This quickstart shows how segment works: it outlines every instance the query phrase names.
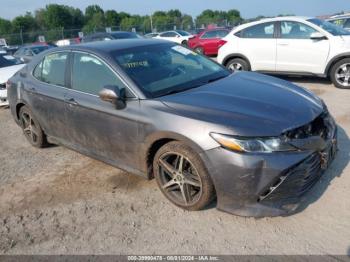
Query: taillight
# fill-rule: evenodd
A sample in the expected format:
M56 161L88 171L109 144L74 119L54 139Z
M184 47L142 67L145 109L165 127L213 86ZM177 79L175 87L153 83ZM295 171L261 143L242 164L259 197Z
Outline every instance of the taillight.
M222 39L219 41L218 48L220 48L228 42Z

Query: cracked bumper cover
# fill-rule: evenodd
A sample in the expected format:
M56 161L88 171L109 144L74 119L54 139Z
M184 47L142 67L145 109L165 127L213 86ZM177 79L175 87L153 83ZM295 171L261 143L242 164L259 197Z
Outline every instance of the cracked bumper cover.
M242 216L264 217L265 216L284 216L296 212L306 194L313 186L317 182L334 158L337 147L336 140L337 136L335 131L333 138L329 140L324 148L317 151L313 150L294 152L261 154L243 154L229 151L220 147L205 152L206 163L215 186L217 195L217 208L223 211Z

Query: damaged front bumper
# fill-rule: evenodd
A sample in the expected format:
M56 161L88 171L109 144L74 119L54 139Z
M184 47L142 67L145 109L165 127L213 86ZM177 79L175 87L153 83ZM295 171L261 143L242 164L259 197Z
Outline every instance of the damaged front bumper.
M334 159L337 149L337 132L335 124L328 126L328 137L324 139L324 143L317 140L314 136L310 136L310 139L298 139L299 146L305 146L303 150L293 152L259 153L254 154L250 153L245 154L229 151L220 147L205 152L206 162L217 192L217 209L241 216L263 217L268 216L284 216L297 212L302 203L306 193L311 189L324 173ZM300 143L304 140L304 144Z

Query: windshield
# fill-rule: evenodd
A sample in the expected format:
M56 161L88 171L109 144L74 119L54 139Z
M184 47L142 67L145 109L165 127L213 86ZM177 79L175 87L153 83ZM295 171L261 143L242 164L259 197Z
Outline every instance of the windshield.
M341 27L327 21L319 19L310 19L306 21L308 21L322 28L322 29L335 36L348 35L350 35L350 32L346 30Z
M20 64L22 63L21 61L10 55L2 54L0 54L0 68L7 67Z
M158 97L172 93L181 92L227 76L230 74L227 70L214 62L182 46L171 44L159 44L127 49L122 51L116 51L113 55L117 62L142 90L146 96L153 97Z
M177 30L176 32L183 36L189 36L190 34L188 32L181 30Z

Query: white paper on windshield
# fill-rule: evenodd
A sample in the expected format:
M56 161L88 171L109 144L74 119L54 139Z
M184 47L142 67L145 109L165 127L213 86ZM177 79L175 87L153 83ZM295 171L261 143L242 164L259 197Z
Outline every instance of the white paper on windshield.
M192 51L185 48L181 46L176 46L172 47L172 49L184 55L194 54Z
M15 58L14 57L9 55L2 56L6 59L9 60L14 60Z

